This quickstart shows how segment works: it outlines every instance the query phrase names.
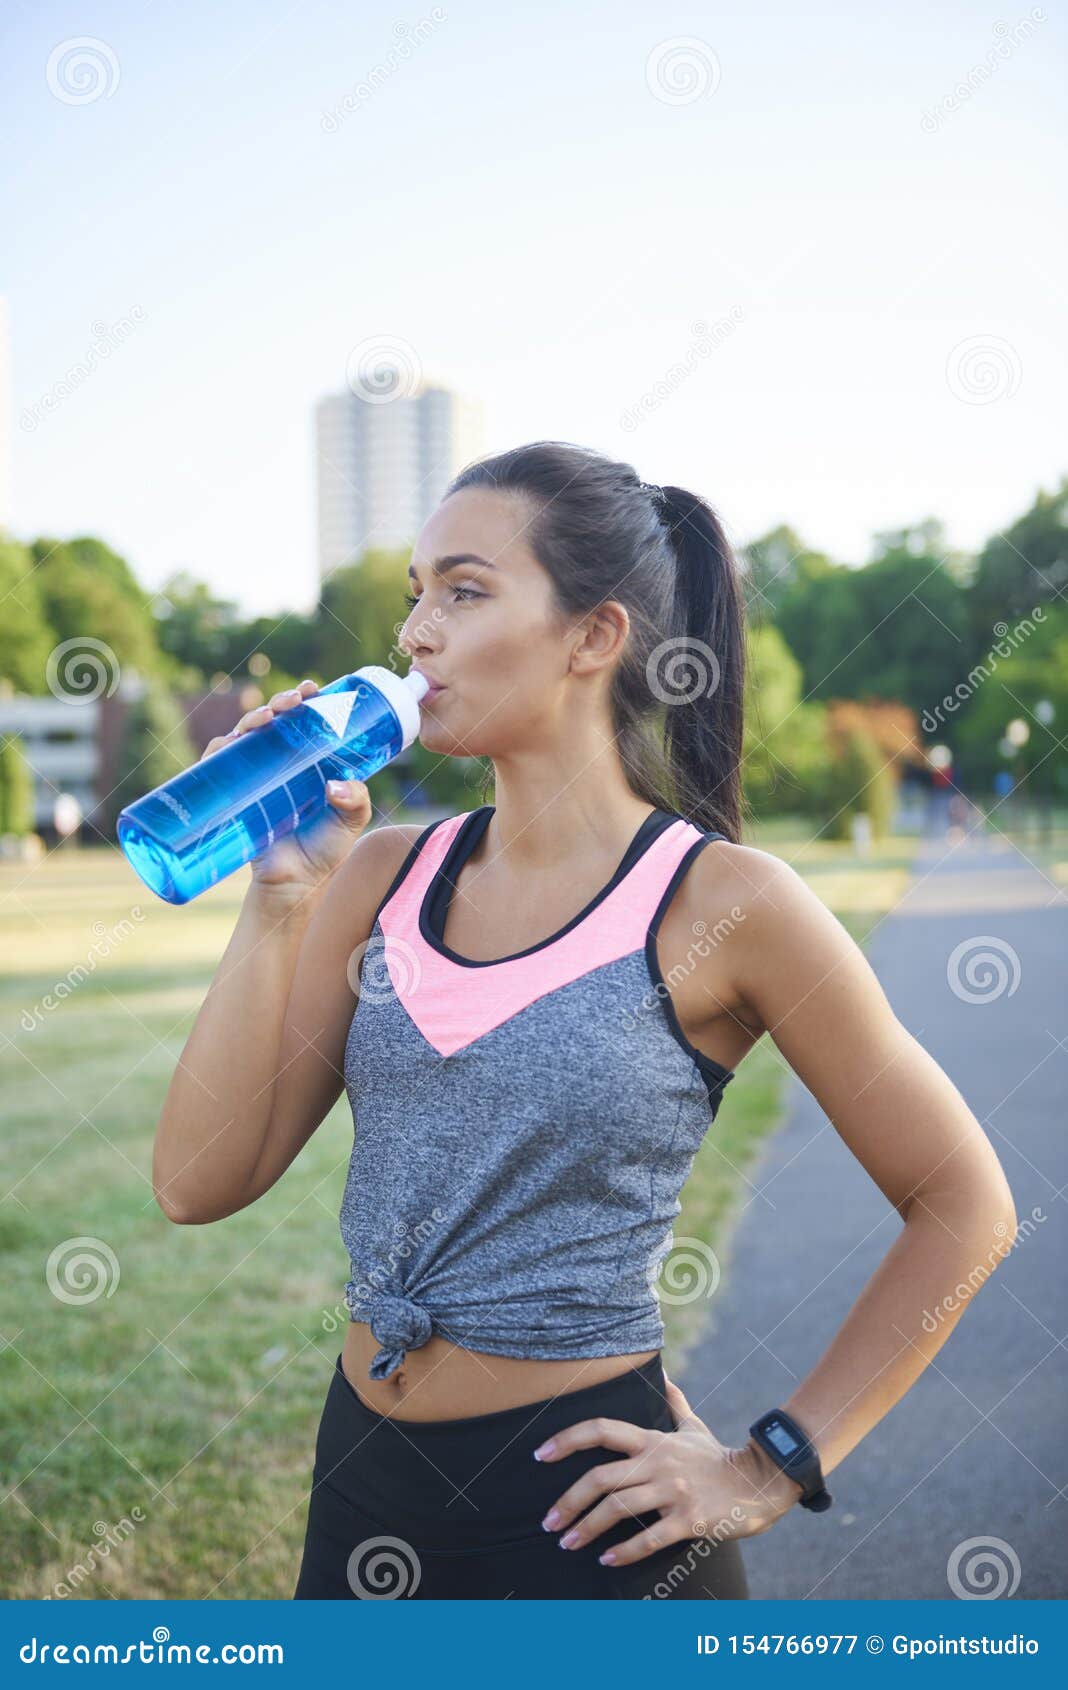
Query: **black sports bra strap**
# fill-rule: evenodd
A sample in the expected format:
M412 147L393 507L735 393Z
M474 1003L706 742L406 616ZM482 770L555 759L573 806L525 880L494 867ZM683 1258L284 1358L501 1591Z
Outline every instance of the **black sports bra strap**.
M394 895L411 871L431 834L449 818L439 818L426 825L410 848L376 909L369 931L372 931L384 907Z

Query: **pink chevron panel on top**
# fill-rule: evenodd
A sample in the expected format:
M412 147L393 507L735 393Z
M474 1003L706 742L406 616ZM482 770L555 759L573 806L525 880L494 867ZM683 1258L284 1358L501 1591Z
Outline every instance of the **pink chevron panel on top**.
M677 866L695 841L703 837L701 830L681 817L664 829L609 894L569 932L526 957L471 967L456 963L427 943L419 929L419 915L428 887L470 811L442 822L427 840L400 887L382 907L377 921L385 938L384 957L398 999L428 1042L444 1057L464 1048L544 995L593 970L645 946L648 925Z

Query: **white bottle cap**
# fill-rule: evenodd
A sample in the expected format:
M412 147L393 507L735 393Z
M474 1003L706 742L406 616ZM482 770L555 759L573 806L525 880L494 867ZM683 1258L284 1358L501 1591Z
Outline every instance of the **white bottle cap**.
M365 665L352 672L356 675L364 678L384 695L400 722L402 733L402 749L407 748L418 735L420 723L419 702L430 687L427 678L414 670L401 677L385 666Z

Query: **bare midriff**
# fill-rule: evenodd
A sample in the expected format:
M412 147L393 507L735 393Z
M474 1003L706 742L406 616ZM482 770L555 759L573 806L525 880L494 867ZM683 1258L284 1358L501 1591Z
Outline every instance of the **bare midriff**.
M659 1351L564 1360L503 1357L467 1349L434 1333L425 1344L407 1351L400 1367L388 1379L376 1380L368 1376L369 1365L380 1346L366 1322L350 1321L343 1344L341 1364L347 1380L363 1401L381 1415L414 1421L459 1419L532 1403L610 1379L653 1358Z

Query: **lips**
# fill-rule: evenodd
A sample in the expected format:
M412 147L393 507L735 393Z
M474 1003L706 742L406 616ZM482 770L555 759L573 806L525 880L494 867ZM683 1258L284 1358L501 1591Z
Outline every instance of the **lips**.
M427 690L420 702L424 705L432 701L435 697L446 689L434 681L422 671L417 669L413 672L421 674L428 684Z

